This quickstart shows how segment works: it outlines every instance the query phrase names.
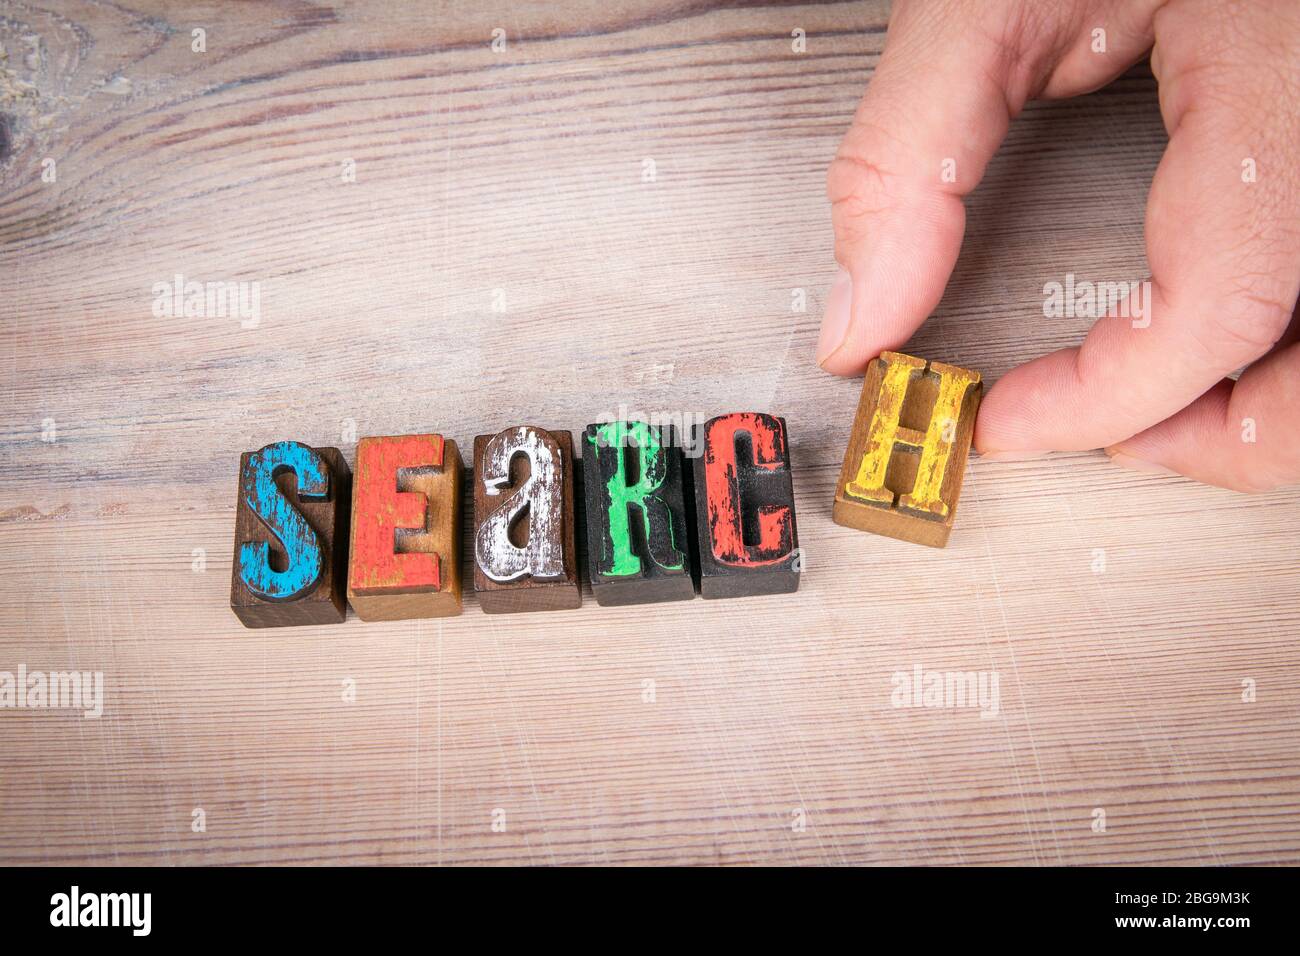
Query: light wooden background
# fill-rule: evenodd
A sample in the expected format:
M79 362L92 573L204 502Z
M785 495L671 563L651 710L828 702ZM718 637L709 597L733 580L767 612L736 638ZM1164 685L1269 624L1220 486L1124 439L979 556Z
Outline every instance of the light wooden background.
M938 553L832 525L831 496L860 383L822 374L811 359L826 286L834 273L823 173L882 48L885 3L745 4L726 2L202 3L0 0L3 184L0 193L0 668L103 670L105 716L0 711L0 863L508 863L1278 864L1300 861L1299 514L1294 492L1252 497L1116 469L1098 451L1015 465L973 460L951 546ZM621 404L642 411L770 410L789 419L806 575L797 596L488 618L471 599L458 620L256 632L242 630L227 606L238 453L285 437L354 450L346 436L438 430L459 442L522 421L575 430ZM1142 277L1142 203L1164 140L1150 73L1143 68L1082 101L1029 107L972 202L968 240L947 300L909 350L981 370L989 380L1043 351L1079 341L1087 322L1042 318L1042 284L1070 272L1112 280ZM922 667L999 672L1002 714L892 708L892 673ZM261 283L260 327L229 318L154 318L151 287L176 275ZM191 28L205 27L207 53L191 52ZM807 52L792 52L792 30L806 30Z

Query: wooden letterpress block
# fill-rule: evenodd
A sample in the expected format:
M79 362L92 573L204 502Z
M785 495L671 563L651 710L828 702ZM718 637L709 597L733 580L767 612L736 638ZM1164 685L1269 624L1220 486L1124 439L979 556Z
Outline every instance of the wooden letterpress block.
M671 427L653 429L641 422L618 421L586 426L582 451L589 571L596 602L606 606L693 599L694 591L690 565L689 530L685 510L682 450Z
M760 413L735 413L710 419L696 436L695 449L703 451L693 462L701 595L707 599L796 592L802 563L798 548L793 489L785 422L782 418Z
M982 390L980 373L887 351L869 365L835 496L832 520L846 526L935 547L946 546L955 515Z
M474 444L474 577L481 608L488 613L580 608L582 599L576 556L574 499L574 464L572 438L568 431L551 432L531 426L516 426L492 435L477 435Z
M457 615L461 610L460 552L462 461L455 443L435 434L365 438L358 441L352 509L348 599L362 621L397 620Z
M278 442L241 457L230 606L246 628L342 623L346 616L347 547L351 473L341 453L333 447L313 448L298 442Z

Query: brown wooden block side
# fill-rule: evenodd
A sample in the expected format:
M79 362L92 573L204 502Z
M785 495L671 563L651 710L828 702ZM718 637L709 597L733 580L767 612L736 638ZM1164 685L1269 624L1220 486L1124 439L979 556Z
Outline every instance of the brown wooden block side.
M507 613L580 608L582 596L576 558L575 469L572 435L567 431L550 431L530 426L517 426L493 435L478 435L474 441L473 465L474 535L468 544L473 562L475 588L481 608L485 613ZM544 442L551 442L558 457L559 475L554 483L532 484L534 504L558 505L553 526L545 541L546 563L558 572L554 577L541 578L528 571L512 581L495 580L484 570L484 560L490 558L480 545L484 524L501 510L518 502L515 497L533 477L528 458L517 453L510 458L507 481L499 484L497 494L489 494L485 477L485 454L496 435L519 432L533 432ZM527 548L533 536L534 520L532 504L509 528L509 540L515 549ZM520 555L508 555L518 561Z
M462 613L461 563L460 559L463 463L455 442L433 434L404 436L365 437L358 441L352 507L348 600L362 621L387 621L452 616Z
M336 624L346 620L346 588L351 486L351 472L343 455L336 447L321 447L312 449L323 458L330 471L330 491L328 501L304 501L297 496L297 476L291 472L278 475L274 484L314 531L323 553L323 571L316 585L302 597L287 601L271 601L260 598L247 587L240 575L240 553L243 542L266 542L269 546L272 567L280 571L287 565L287 557L283 544L246 502L242 489L242 477L253 453L247 452L241 456L239 475L232 569L231 608L242 623L248 628Z
M982 389L978 372L887 351L869 365L836 489L832 517L837 524L933 547L945 547L954 523ZM864 456L873 448L872 424L882 399L882 388L890 364L911 366L909 377L897 421L898 426L885 477L886 501L871 501L851 492ZM949 389L959 389L961 377L971 379L958 399L949 442L941 421L935 426L948 450L938 497L947 513L908 506L905 497L915 489L923 452L919 446L930 433L944 375L952 379Z

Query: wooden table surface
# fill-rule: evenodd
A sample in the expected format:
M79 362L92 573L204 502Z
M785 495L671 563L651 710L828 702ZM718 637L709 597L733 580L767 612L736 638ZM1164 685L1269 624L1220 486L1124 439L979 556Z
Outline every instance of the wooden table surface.
M860 385L819 371L812 357L825 291L835 271L823 173L881 50L888 5L709 2L216 3L4 1L0 3L0 387L0 671L103 671L104 715L0 709L0 862L25 864L502 863L1278 864L1300 862L1300 513L1294 491L1253 497L1118 469L1096 451L1019 464L972 460L955 532L945 552L919 548L832 525L832 492ZM238 454L286 437L353 452L357 435L439 431L459 442L522 421L575 430L620 407L647 412L769 411L788 418L806 573L797 595L734 601L579 611L486 617L470 595L459 619L250 632L228 608ZM1080 341L1088 320L1043 318L1043 285L1068 273L1114 280L1143 277L1143 201L1165 139L1150 72L1142 67L1096 95L1027 109L972 200L964 254L942 307L907 350L980 370L990 381L1034 355ZM1000 711L893 707L894 673L915 669L998 673ZM188 279L258 283L259 317L156 315L153 286Z

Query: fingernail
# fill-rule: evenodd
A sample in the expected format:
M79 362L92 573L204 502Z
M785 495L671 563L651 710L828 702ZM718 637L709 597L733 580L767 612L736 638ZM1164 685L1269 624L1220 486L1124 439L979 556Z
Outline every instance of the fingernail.
M1177 476L1176 472L1158 464L1118 452L1112 453L1109 449L1105 450L1112 462L1133 470L1149 474L1168 476Z
M993 451L978 455L982 459L1001 462L1015 462L1035 460L1046 457L1051 452L1045 451Z
M844 343L849 329L852 295L852 280L847 270L840 268L827 296L827 302L816 351L816 360L820 366Z

